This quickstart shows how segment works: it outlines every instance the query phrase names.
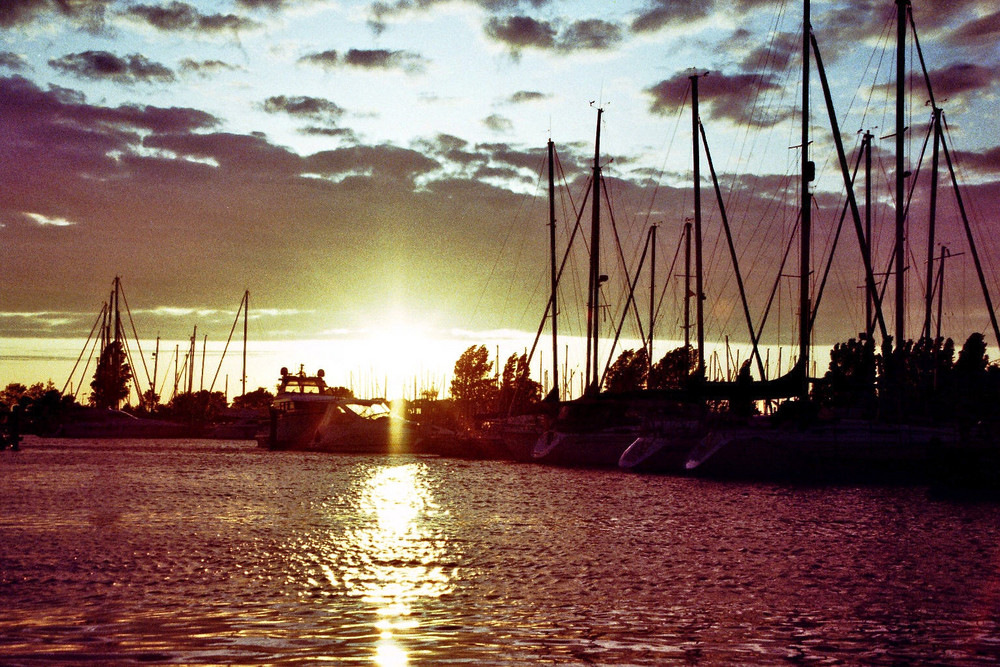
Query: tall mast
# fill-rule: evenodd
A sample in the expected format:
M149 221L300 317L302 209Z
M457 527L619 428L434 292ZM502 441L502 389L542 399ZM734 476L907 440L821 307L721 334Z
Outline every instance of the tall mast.
M814 176L814 166L809 157L809 101L810 57L810 0L804 0L802 61L803 60L802 95L801 156L801 223L799 323L800 334L799 351L799 361L807 379L809 366L810 320L810 297L809 293L810 273L811 201L809 188ZM801 390L804 399L808 393L808 380L804 380Z
M242 395L246 396L246 380L247 376L246 372L247 352L248 326L249 292L249 290L246 290L244 296L244 320L243 343L242 366Z
M909 0L896 0L897 8L896 96L895 141L895 292L896 304L895 341L897 348L904 343L905 293L904 269L905 265L904 242L905 209L904 204L904 106L906 11Z
M559 373L558 369L557 282L556 247L555 187L554 152L554 143L550 138L547 145L548 153L549 218L550 262L550 295L552 342L553 387L556 392L555 397L560 397Z
M930 202L930 210L928 230L928 254L926 283L925 316L923 335L930 339L933 303L934 281L934 252L938 185L939 151L941 136L941 109L935 107L933 111L933 141Z
M865 155L865 243L862 250L864 254L867 266L871 266L872 256L871 250L872 238L872 181L871 177L872 161L872 144L873 134L867 130L863 136L862 149ZM865 280L866 303L865 312L865 331L868 335L873 329L873 307L874 295L869 281Z
M686 360L690 365L690 359L687 355L690 347L690 320L691 278L691 240L692 222L686 222L684 227L685 245L685 284L684 288L685 292L684 301L684 340Z
M696 333L697 337L697 367L696 376L703 380L705 376L704 335L704 324L703 303L704 299L703 282L702 224L700 183L701 177L700 168L698 74L690 76L692 84L692 138L693 160L694 212L695 258Z
M649 327L649 337L647 355L647 378L649 378L652 369L653 361L653 349L655 314L655 293L656 283L655 279L656 257L656 231L657 227L654 223L650 229L651 260L650 279Z
M598 363L599 318L601 277L600 271L600 133L603 108L597 107L597 123L593 169L592 214L589 289L588 300L588 346L587 371L587 391L598 391L600 373Z

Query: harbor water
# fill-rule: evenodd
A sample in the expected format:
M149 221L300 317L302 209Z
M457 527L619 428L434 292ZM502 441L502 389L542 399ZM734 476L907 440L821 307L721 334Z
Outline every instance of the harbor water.
M249 442L25 439L20 452L0 451L0 664L305 664L409 665L666 664L1000 664L1000 506L938 499L922 488L812 487L734 483L500 462L435 458L332 455L265 451Z

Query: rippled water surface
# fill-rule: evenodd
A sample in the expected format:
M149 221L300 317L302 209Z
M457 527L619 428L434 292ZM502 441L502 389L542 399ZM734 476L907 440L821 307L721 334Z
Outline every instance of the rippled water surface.
M27 440L21 452L0 451L0 664L78 663L480 665L589 664L1000 664L1000 507L930 499L922 488L809 488L740 484L498 462L267 452L247 442Z

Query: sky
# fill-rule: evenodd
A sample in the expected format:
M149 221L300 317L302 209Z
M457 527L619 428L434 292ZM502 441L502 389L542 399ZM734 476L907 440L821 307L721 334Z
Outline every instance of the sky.
M673 343L683 338L683 226L693 217L690 76L699 73L700 112L756 327L768 312L762 338L773 345L796 341L796 249L782 265L786 245L797 235L802 3L755 0L590 2L520 0L243 0L211 2L88 0L6 0L0 14L0 356L24 361L48 339L85 340L116 276L121 277L140 337L184 340L194 328L217 343L228 335L245 290L250 291L250 336L260 342L367 340L373 355L421 340L454 340L464 345L507 338L521 350L541 322L548 296L548 224L545 145L551 137L558 153L558 246L565 253L591 174L598 107L602 108L601 163L606 186L603 332L637 340L653 299L657 338ZM1000 84L1000 12L991 1L915 2L913 17L936 99L948 122L945 133L989 288L1000 289L1000 241L994 231L1000 195L1000 138L995 111ZM873 249L876 274L887 271L892 244L894 150L895 3L813 0L812 23L827 72L848 161L853 167L863 131L873 132ZM919 336L923 313L930 172L928 96L911 34L906 48L906 167L908 179L907 337ZM979 330L996 346L947 170L942 171L936 251L948 245L942 330L958 339ZM707 338L716 342L749 339L718 205L702 149ZM810 120L818 178L814 185L813 298L844 206L843 185L818 77L813 73ZM845 339L863 329L863 276L853 224L847 219L812 333L817 346ZM560 329L571 337L583 334L587 229L577 235L560 289ZM649 228L656 224L656 271L651 289L648 259L636 276ZM639 317L623 312L633 280ZM0 384L24 379L0 361ZM312 363L291 351L286 365Z

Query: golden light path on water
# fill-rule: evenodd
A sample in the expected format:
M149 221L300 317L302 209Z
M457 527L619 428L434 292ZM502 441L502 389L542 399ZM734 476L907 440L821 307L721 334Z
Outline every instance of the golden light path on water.
M440 565L444 554L428 520L440 514L427 481L423 462L377 467L359 488L359 525L344 532L346 562L341 575L348 595L357 596L373 608L377 617L376 628L380 634L373 662L383 667L396 667L408 664L408 654L398 638L416 629L420 623L414 618L414 607L421 599L438 597L449 592L454 574Z

